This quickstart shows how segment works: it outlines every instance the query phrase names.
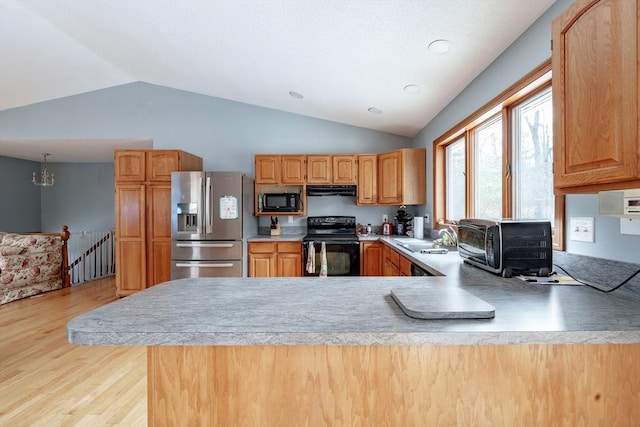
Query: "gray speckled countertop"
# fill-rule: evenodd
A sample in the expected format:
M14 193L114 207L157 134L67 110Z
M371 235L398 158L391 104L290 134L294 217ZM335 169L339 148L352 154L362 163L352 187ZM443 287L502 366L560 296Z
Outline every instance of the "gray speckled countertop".
M487 273L477 274L479 270L451 257L449 269L457 274L445 277L400 277L250 278L183 279L158 285L72 319L67 326L70 343L92 345L407 345L483 344L488 345L540 343L640 343L640 296L625 292L605 294L584 286L554 286L529 284L516 279L506 279ZM495 319L467 320L418 320L406 316L389 295L392 288L458 286L495 307Z

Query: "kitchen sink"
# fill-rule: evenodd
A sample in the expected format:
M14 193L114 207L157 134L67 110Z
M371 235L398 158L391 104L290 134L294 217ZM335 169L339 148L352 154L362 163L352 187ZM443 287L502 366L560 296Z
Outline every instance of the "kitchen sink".
M457 247L453 246L443 246L435 245L431 242L418 239L411 238L399 239L393 239L395 243L404 248L414 253L441 253L445 254L448 252L457 250Z

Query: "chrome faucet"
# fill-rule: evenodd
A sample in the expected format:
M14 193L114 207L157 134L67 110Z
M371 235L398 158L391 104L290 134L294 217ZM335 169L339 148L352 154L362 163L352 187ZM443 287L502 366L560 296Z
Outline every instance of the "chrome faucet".
M446 236L447 238L442 239L444 244L447 245L453 246L457 246L458 242L458 237L456 232L450 224L447 229L443 229L439 230L439 233L441 237L442 237Z

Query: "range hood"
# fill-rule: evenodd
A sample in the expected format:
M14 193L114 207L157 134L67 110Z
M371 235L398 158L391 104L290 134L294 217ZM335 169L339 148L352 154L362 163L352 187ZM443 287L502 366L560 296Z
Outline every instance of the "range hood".
M333 196L337 195L344 196L356 196L356 185L307 185L307 196Z

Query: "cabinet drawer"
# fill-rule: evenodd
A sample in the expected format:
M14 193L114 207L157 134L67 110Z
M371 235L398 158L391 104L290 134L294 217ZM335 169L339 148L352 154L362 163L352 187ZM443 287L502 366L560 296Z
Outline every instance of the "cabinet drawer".
M172 243L172 260L242 260L242 241L178 241Z
M392 264L399 268L400 265L400 254L394 250L392 249L389 250L388 258Z
M215 277L242 277L242 260L230 260L228 261L172 261L171 265L172 279L194 278Z
M274 243L268 242L261 242L257 243L248 243L248 253L276 253L277 243L273 242Z
M301 253L302 250L301 243L297 242L281 242L277 244L278 249L278 253Z

